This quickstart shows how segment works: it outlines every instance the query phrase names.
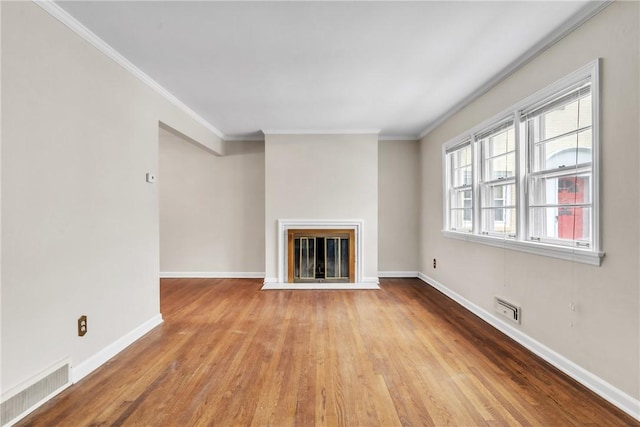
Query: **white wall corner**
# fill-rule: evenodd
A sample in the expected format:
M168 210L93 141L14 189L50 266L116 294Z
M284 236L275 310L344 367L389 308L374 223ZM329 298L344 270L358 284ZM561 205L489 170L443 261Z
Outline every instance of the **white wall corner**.
M109 345L83 362L71 368L71 378L73 383L76 383L89 374L101 366L113 357L157 326L163 322L162 315L158 314L153 317Z
M517 342L535 354L623 411L640 421L640 400L636 399L558 353L494 315L488 312L424 273L418 273L418 277L425 283L441 292L489 324Z

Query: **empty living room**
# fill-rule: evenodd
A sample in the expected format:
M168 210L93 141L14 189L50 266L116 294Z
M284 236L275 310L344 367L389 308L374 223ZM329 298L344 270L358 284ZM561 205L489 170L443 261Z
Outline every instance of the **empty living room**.
M72 1L0 1L0 426L517 426L640 426L640 2L636 1Z

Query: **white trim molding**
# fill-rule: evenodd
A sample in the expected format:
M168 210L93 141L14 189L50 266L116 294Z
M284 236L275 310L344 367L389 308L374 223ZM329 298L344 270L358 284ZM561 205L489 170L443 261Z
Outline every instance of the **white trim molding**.
M262 279L266 276L264 272L200 272L160 272L160 278L219 278L242 279L249 278Z
M378 135L381 130L379 129L263 129L262 132L266 135Z
M74 384L76 383L95 370L147 333L163 322L162 315L158 314L153 317L109 345L80 364L71 367L71 379Z
M566 374L626 413L640 421L640 400L636 399L558 353L531 337L515 327L483 309L429 276L419 272L418 277L426 284L441 292L498 330L514 340L538 356Z
M311 131L306 131L302 133L290 131L272 131L264 130L262 136L249 135L245 136L239 135L225 135L224 140L228 142L239 141L264 141L264 133L266 132L273 135L282 134L327 134L329 131L316 131L312 133L308 133ZM407 135L387 136L379 135L378 140L381 141L411 141L418 142L419 140L418 135ZM331 131L330 134L371 134L376 132L349 131L343 130L345 131Z

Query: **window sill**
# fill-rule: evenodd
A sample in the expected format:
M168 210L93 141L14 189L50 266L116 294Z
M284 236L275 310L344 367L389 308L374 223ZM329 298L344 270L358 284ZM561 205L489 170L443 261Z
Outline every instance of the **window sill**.
M598 252L576 248L565 247L535 242L526 242L482 235L478 235L464 232L458 232L446 230L442 230L443 236L456 239L519 251L544 256L583 263L591 265L600 266L602 259L606 254L603 252Z

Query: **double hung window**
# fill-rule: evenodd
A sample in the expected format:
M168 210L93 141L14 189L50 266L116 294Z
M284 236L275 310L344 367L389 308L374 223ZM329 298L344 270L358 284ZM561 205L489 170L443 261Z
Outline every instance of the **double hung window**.
M598 164L598 61L594 62L515 105L443 146L445 170L445 216L444 233L448 236L530 252L599 265L603 254L599 247Z
M591 82L587 80L553 98L548 100L540 106L522 113L530 151L528 182L529 191L528 212L530 228L528 237L533 240L565 245L591 247L592 211L593 142Z
M451 184L449 192L450 216L449 220L451 229L454 230L471 232L473 228L473 200L472 175L473 171L472 158L472 147L470 141L466 141L450 150L448 154L449 166L450 173L449 180Z
M512 237L516 237L516 166L515 129L513 119L510 119L476 135L475 138L479 146L481 159L480 165L481 169L481 174L479 182L480 198L481 202L480 209L480 230L483 235L498 235Z

